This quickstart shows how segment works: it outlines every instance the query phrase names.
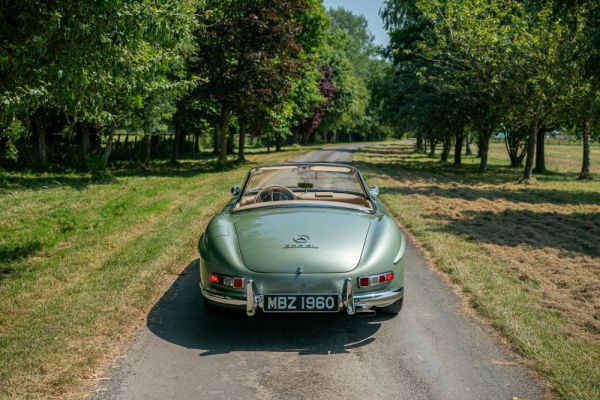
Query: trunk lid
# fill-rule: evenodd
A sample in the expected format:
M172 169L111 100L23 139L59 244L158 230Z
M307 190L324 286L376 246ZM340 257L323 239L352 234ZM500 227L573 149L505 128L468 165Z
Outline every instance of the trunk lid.
M263 210L256 210L238 213L235 217L235 226L241 255L246 267L254 272L267 273L282 273L297 274L300 266L304 274L323 273L341 273L350 271L357 267L361 257L363 248L373 215L353 210L321 209L317 208L304 210L276 209L270 208Z

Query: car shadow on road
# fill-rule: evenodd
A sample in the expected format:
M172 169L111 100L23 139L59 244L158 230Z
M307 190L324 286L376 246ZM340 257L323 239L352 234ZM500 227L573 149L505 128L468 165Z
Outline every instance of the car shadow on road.
M373 336L389 317L376 315L350 317L344 314L312 314L292 315L258 314L250 319L243 311L231 310L215 314L208 314L204 308L198 286L199 273L197 259L187 266L172 286L155 305L148 315L147 324L150 331L164 340L179 346L200 350L200 356L208 356L239 351L256 351L293 352L300 355L333 354L345 353L352 349L368 345L375 340Z

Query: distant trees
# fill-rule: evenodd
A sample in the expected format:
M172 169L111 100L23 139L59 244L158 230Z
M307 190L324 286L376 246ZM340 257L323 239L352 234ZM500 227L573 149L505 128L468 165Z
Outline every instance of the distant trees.
M591 52L588 42L592 36L582 27L590 25L580 16L591 14L584 4L578 4L586 12L574 9L576 17L566 18L550 2L483 2L472 0L388 0L383 15L392 39L388 54L395 66L393 78L404 93L392 98L397 106L398 120L403 121L405 128L419 133L428 132L444 142L454 141L456 145L454 165L461 165L460 155L465 128L477 134L481 172L486 171L490 136L498 130L504 130L512 167L520 166L523 159L523 182L533 182L533 171L545 171L544 138L549 130L580 123L598 97L598 87L586 72ZM447 157L447 146L443 146L442 159Z
M372 140L393 134L393 128L381 116L379 108L375 103L378 99L377 80L383 79L381 71L390 65L386 62L378 59L373 37L369 31L367 22L364 16L358 16L343 8L327 10L327 15L331 25L324 38L324 43L319 52L319 62L326 75L327 84L321 82L322 93L327 99L328 106L324 109L316 110L313 120L312 129L309 133L321 136L326 140L336 141L342 139L350 140L355 139Z
M264 143L278 150L286 143L336 140L342 133L346 139L376 137L366 132L390 133L378 127L381 119L369 112L367 106L371 100L373 65L386 62L375 60L373 41L364 19L342 9L330 10L326 15L320 0L124 0L113 2L88 2L24 0L6 3L0 13L0 163L33 164L44 169L49 164L72 164L74 159L83 168L94 171L106 169L121 132L133 133L140 161L147 166L159 142L158 132L173 131L170 158L176 162L187 135L193 135L193 153L201 143L211 143L223 164L237 143L238 159L243 160L248 134L258 146Z
M6 156L14 159L18 156L15 145L20 138L34 129L38 146L38 165L43 168L47 161L45 144L48 112L62 116L67 128L80 138L82 153L82 162L88 166L96 150L91 147L90 137L107 131L109 140L102 162L108 158L115 124L122 123L151 124L150 115L158 103L171 103L185 88L187 83L178 76L186 57L193 47L192 32L198 28L194 17L201 4L199 0L165 1L136 0L113 2L76 2L61 0L50 2L26 0L6 3L0 17L0 132Z

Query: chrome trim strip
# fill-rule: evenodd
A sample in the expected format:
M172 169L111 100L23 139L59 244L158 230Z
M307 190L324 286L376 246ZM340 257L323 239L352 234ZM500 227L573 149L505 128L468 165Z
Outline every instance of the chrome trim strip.
M400 287L400 289L388 291L378 292L356 295L354 297L355 304L357 308L360 306L365 306L366 308L375 307L383 307L388 306L392 304L403 297L403 293L404 289Z
M247 304L245 299L235 298L227 295L219 294L210 291L203 288L201 288L202 295L207 299L213 302L229 306L243 307Z

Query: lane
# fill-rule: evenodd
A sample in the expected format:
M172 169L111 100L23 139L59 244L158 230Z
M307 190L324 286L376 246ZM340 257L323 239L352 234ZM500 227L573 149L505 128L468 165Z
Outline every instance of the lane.
M149 315L146 325L126 356L117 362L99 385L93 396L98 399L176 399L199 398L224 399L470 399L542 399L542 391L522 365L494 338L487 335L478 323L462 313L460 300L427 264L425 258L413 243L408 244L406 258L406 285L404 309L398 317L305 315L258 315L252 319L235 312L218 315L205 314L197 288L198 274L196 262L192 262ZM298 161L351 162L354 147L313 151Z

